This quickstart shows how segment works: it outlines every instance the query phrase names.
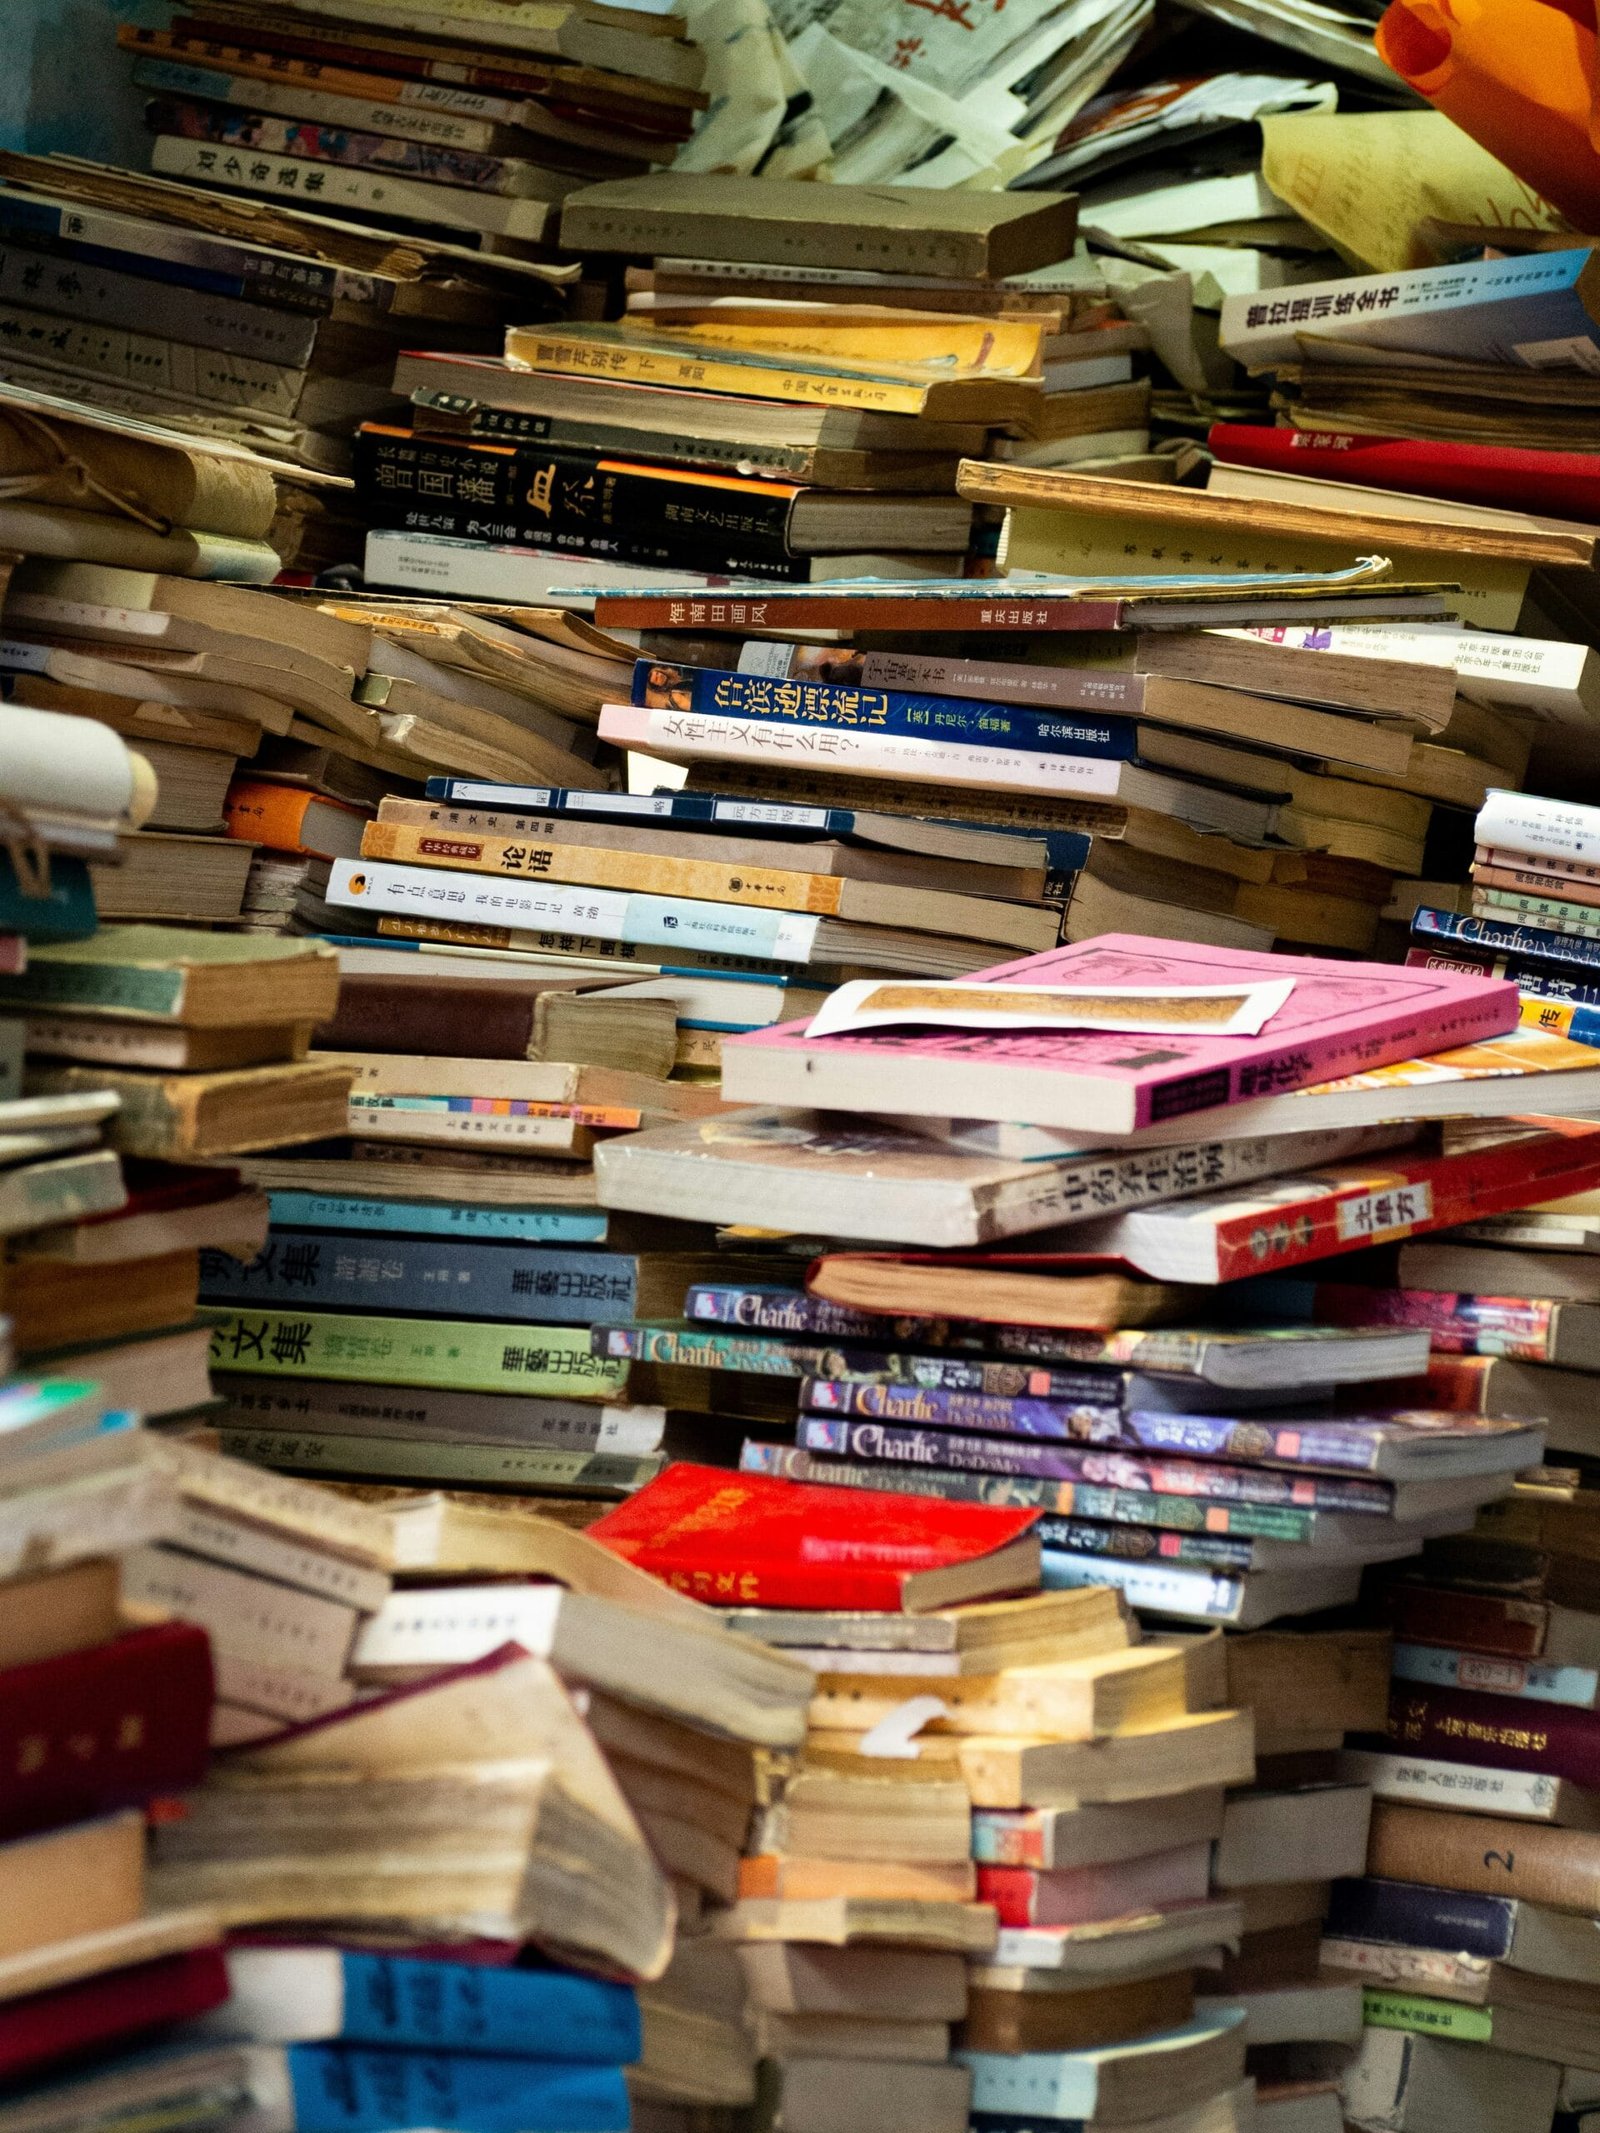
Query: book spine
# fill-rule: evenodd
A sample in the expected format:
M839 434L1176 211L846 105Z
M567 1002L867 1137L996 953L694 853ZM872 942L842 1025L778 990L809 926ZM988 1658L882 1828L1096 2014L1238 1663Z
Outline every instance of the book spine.
M638 1489L661 1473L665 1461L661 1454L626 1456L568 1448L440 1443L303 1429L284 1431L232 1427L225 1419L219 1429L221 1447L228 1455L261 1466L306 1474L359 1475L390 1480L463 1486L618 1495Z
M706 1333L696 1328L678 1329L647 1325L597 1327L593 1333L596 1352L617 1358L650 1363L796 1379L814 1364L822 1351L797 1347L789 1343Z
M413 1321L269 1309L228 1313L213 1326L211 1357L214 1367L254 1376L304 1377L603 1400L623 1390L627 1365L591 1354L587 1331L548 1325L499 1325L447 1320Z
M1410 1327L1427 1331L1431 1349L1442 1354L1499 1356L1545 1363L1553 1359L1557 1306L1544 1300L1475 1296L1465 1293L1422 1290L1380 1290L1340 1284L1316 1284L1310 1306L1319 1322L1332 1325Z
M1284 1506L1218 1502L1214 1500L1144 1493L1136 1488L1121 1488L1079 1481L1061 1488L1059 1510L1086 1518L1155 1529L1161 1533L1210 1534L1300 1542L1315 1538L1317 1512Z
M885 1351L831 1349L818 1352L820 1359L806 1375L835 1384L872 1385L963 1393L1009 1399L1021 1396L1074 1407L1081 1405L1097 1407L1119 1404L1125 1382L1120 1370L1057 1370L983 1361L945 1354L894 1353Z
M1592 1710L1600 1693L1600 1672L1570 1665L1554 1666L1433 1646L1398 1643L1393 1648L1392 1670L1396 1679L1436 1687L1474 1691L1538 1702L1548 1702Z
M292 48L301 40L251 28L251 45L219 45L214 36L192 25L166 32L131 24L118 27L118 44L129 51L161 55L147 63L176 73L215 74L219 69L245 75L252 69L268 83L307 84L332 96L373 98L391 105L455 115L507 126L522 126L527 116L525 105L437 81L397 79L410 71L399 55L385 54L386 73L371 73L296 54Z
M685 1297L684 1316L693 1321L769 1331L825 1334L831 1337L869 1339L883 1331L885 1322L879 1317L802 1292L776 1288L754 1288L702 1283L690 1286ZM934 1343L949 1337L949 1321L937 1320L915 1321L918 1338Z
M147 106L146 121L152 131L190 140L216 143L229 148L331 163L484 192L504 193L514 190L513 174L503 159L445 145L420 142L272 115L263 111L240 112L192 102L156 99Z
M808 1415L797 1425L797 1441L804 1449L870 1460L889 1460L908 1466L935 1465L1059 1480L1110 1480L1155 1494L1300 1506L1383 1516L1391 1509L1392 1493L1386 1484L1317 1476L1285 1476L1254 1470L1056 1448L1032 1443L888 1427Z
M238 295L167 286L147 276L30 250L7 248L0 256L0 303L22 305L57 316L155 336L294 369L304 368L314 359L317 322Z
M494 1208L446 1202L408 1202L370 1199L323 1193L288 1191L269 1194L273 1227L361 1233L390 1232L409 1237L425 1234L470 1237L475 1240L579 1245L604 1243L608 1218L603 1212L546 1208Z
M0 1679L0 1834L9 1838L144 1802L157 1793L188 1790L200 1782L206 1769L213 1680L209 1641L203 1629L187 1624L173 1623L124 1635L92 1650L9 1670Z
M1546 857L1563 863L1600 864L1600 809L1578 803L1496 789L1490 792L1475 821L1476 843L1532 857Z
M1522 510L1588 523L1600 522L1600 484L1589 454L1230 424L1216 424L1209 431L1209 447L1220 463L1366 485L1463 503Z
M396 2124L419 2125L442 2118L448 2126L583 2127L594 2133L612 2133L630 2123L627 2094L620 2065L563 2065L557 2062L478 2055L460 2051L417 2053L333 2044L294 2044L283 2048L297 2133L384 2133Z
M553 447L597 450L625 458L649 450L659 450L658 433L614 423L584 422L502 408L420 390L411 394L414 409L452 414L451 429L477 442L511 444L544 441ZM818 461L816 448L807 445L749 444L736 440L672 433L672 461L733 473L756 468L794 482L814 478Z
M1117 1524L1077 1518L1046 1517L1034 1528L1045 1561L1058 1554L1108 1556L1131 1561L1158 1561L1178 1566L1237 1573L1249 1571L1255 1558L1252 1542L1204 1535L1168 1534L1143 1526Z
M1364 2027L1399 2030L1461 2042L1490 2044L1495 2035L1495 2019L1492 2010L1378 1987L1365 1987L1362 1994Z
M807 1378L800 1388L800 1406L814 1412L942 1430L966 1430L1037 1439L1106 1444L1124 1443L1123 1417L1118 1406L1069 1406L1021 1396L1009 1398L906 1384L837 1381L825 1378Z
M709 861L502 837L444 833L409 824L378 821L368 825L362 839L364 856L420 865L457 866L476 872L559 881L576 886L614 889L823 915L836 914L846 885L842 877Z
M1472 895L1472 915L1497 920L1527 920L1552 926L1565 937L1592 940L1600 939L1600 916L1593 907L1540 893L1475 884Z
M0 198L0 235L90 267L137 273L149 279L216 295L234 296L320 319L328 313L339 292L340 271L302 258L285 256L187 230L105 214L81 206L62 206L8 193Z
M195 1948L130 1965L107 1976L79 1980L8 2001L0 2012L0 2078L10 2081L49 2069L54 2062L84 2063L98 2047L126 2042L208 2012L228 1999L228 1977L220 1949Z
M1495 955L1507 955L1523 968L1531 965L1536 970L1548 965L1591 973L1600 971L1600 942L1476 915L1467 916L1422 905L1412 916L1412 938L1424 947L1440 939Z
M541 2058L627 2065L638 2057L641 2045L639 2005L631 1987L553 1970L541 1972L464 1963L393 1958L347 1950L340 1958L343 1975L343 2039L390 2047L523 2055L536 2034Z
M811 961L819 919L808 915L623 892L523 882L432 867L389 866L371 861L336 861L326 894L328 903L412 918L430 917L455 925L488 925L520 936L565 931L587 938L762 957L799 965Z
M1143 710L1146 680L1144 675L1114 671L937 658L880 649L861 654L859 680L865 689L929 692L939 697L980 698L1046 710L1136 716Z
M779 762L791 768L815 769L989 790L1114 797L1120 786L1119 765L1114 759L1043 754L1036 751L933 740L915 736L685 711L608 705L601 710L600 736L623 746L658 752L668 759ZM830 627L819 614L816 626Z
M25 896L10 855L0 850L0 931L17 934L33 943L44 944L89 938L97 927L91 875L85 861L59 854L52 854L49 890L41 897ZM36 966L34 970L18 977L30 1000L49 984L46 966Z
M1398 1582L1388 1595L1389 1618L1396 1636L1412 1644L1460 1645L1472 1651L1514 1660L1534 1660L1543 1652L1550 1614L1544 1603Z
M635 666L632 699L637 706L805 725L842 726L852 731L912 736L938 742L1130 761L1137 751L1137 731L1130 721L1102 717L1062 716L980 700L971 702L801 679L782 680L760 675L664 664L642 658Z
M1571 1711L1559 1705L1544 1705L1536 1712L1518 1707L1518 1700L1464 1690L1443 1689L1397 1681L1391 1696L1387 1732L1397 1748L1436 1758L1565 1778L1589 1791L1600 1785L1600 1728L1590 1714Z
M751 568L789 573L788 529L794 491L785 484L680 474L638 466L596 449L487 445L366 425L356 434L355 467L359 497L379 518L414 530L725 572Z
M832 369L817 371L753 357L742 361L727 352L687 346L681 351L620 340L602 347L587 339L531 326L509 330L505 355L514 369L582 376L598 374L623 381L886 413L919 414L924 410L928 388L924 384Z
M275 116L405 140L450 151L491 155L496 142L497 127L476 117L460 116L444 108L414 107L410 97L381 93L402 86L379 77L322 75L300 63L279 68L251 64L251 54L233 54L234 73L172 59L141 58L134 66L135 85L156 92L163 98L212 100Z
M137 388L204 402L207 406L243 409L288 417L294 414L305 373L296 367L259 361L127 329L86 325L13 304L0 305L0 339L19 365L32 358L48 368L63 368Z
M325 1238L313 1231L275 1227L263 1251L250 1263L213 1249L201 1252L202 1300L225 1306L258 1303L309 1309L430 1315L447 1310L451 1317L549 1324L587 1325L632 1317L636 1306L639 1262L634 1256L507 1244L391 1237L372 1247Z
M1486 1960L1507 1960L1513 1948L1516 1914L1514 1901L1494 1896L1479 1896L1406 1882L1368 1878L1334 1881L1325 1927L1329 1937L1462 1953Z
M1269 1220L1251 1214L1216 1224L1217 1280L1224 1282L1455 1225L1591 1189L1600 1181L1600 1146L1581 1137L1555 1137L1548 1141L1491 1146L1459 1155L1399 1163L1375 1186L1366 1181L1275 1208Z
M1058 1508L1064 1490L1048 1481L931 1469L917 1469L817 1457L798 1447L745 1440L740 1456L740 1470L819 1484L873 1490L883 1493L925 1495L941 1500L1011 1506L1019 1504Z
M469 228L480 232L539 242L552 214L542 201L506 199L460 187L425 184L373 169L349 167L161 134L152 143L151 166L156 175L200 180L293 204L301 196L331 209L347 208L388 218Z
M334 1435L408 1436L420 1442L457 1441L478 1446L497 1444L637 1457L659 1450L666 1412L660 1407L599 1405L584 1401L511 1398L420 1389L365 1391L347 1384L299 1380L290 1383L215 1372L212 1384L230 1408L222 1426L291 1432L307 1428Z
M711 631L761 629L957 632L961 633L1115 631L1126 627L1125 601L1041 594L1029 604L1016 597L961 597L958 602L933 594L853 597L846 586L819 596L748 593L739 588L714 593L600 592L594 616L598 625L645 629L686 628Z
M1247 1596L1245 1580L1217 1573L1117 1558L1056 1554L1051 1557L1047 1589L1071 1589L1110 1584L1121 1590L1133 1608L1190 1619L1226 1623L1236 1621Z

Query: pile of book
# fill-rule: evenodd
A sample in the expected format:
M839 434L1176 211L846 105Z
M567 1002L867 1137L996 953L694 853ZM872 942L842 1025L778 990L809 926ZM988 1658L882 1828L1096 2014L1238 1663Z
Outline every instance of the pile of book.
M815 582L865 575L920 578L959 568L973 541L973 510L954 493L956 460L1002 431L1022 455L1143 450L1146 383L1132 381L1133 352L1142 342L1075 256L1071 197L926 193L922 188L832 188L825 223L806 182L656 175L576 190L562 209L562 245L585 255L659 255L667 270L638 270L621 319L511 328L499 365L434 351L403 356L394 383L413 399L410 427L368 423L357 438L358 497L374 525L364 555L370 585L487 600L537 602L562 585L634 578L642 565L664 585L700 586L730 577Z
M0 227L7 244L0 285L0 333L7 344L7 386L55 395L96 411L123 451L134 450L144 421L222 442L274 463L283 481L272 539L279 552L309 571L346 560L359 536L342 489L353 425L391 410L396 355L420 332L464 353L493 350L508 319L543 315L570 274L559 267L490 258L426 236L306 214L299 194L275 184L271 203L242 201L196 186L78 160L7 153L0 157ZM122 522L118 549L90 560L182 571L162 549L161 516L209 534L207 575L242 577L252 553L217 543L261 536L241 491L226 522L210 525L160 500L155 520ZM7 499L6 525L22 506Z

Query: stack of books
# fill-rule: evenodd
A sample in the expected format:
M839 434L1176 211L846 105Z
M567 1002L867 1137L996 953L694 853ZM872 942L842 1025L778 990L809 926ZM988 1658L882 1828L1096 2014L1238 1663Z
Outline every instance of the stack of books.
M1055 1584L1118 1582L1138 1603L1175 1616L1251 1623L1355 1600L1363 1564L1414 1553L1428 1534L1460 1529L1541 1455L1536 1425L1405 1407L1379 1389L1360 1419L1329 1414L1329 1395L1425 1371L1424 1327L1282 1328L1246 1278L1446 1226L1459 1216L1556 1196L1541 1171L1582 1190L1597 1159L1588 1128L1525 1133L1511 1143L1439 1151L1420 1128L1379 1127L1397 1098L1425 1116L1431 1072L1445 1074L1443 1103L1526 1107L1513 1034L1503 1072L1466 1088L1473 1047L1314 1085L1324 1069L1508 1029L1519 1003L1502 981L1291 959L1241 957L1124 937L1032 959L949 989L858 984L835 996L834 1035L792 1025L725 1045L724 1094L780 1106L726 1120L714 1137L676 1127L603 1148L597 1164L602 1200L634 1211L787 1227L821 1250L805 1282L690 1292L688 1326L613 1328L594 1336L607 1355L718 1366L744 1390L794 1414L794 1448L756 1438L742 1455L754 1467L918 1493L1033 1503L1052 1512L1047 1578ZM1160 985L1167 1033L1154 1060L1129 1065L1122 1037L984 1028L987 986ZM1259 1039L1172 1035L1179 993L1227 973L1291 988ZM1582 1046L1564 1072L1540 1076L1540 1108L1569 1109L1593 1077ZM1173 1119L1154 1091L1200 1075L1220 1105ZM890 1126L839 1135L829 1120L867 1085ZM1341 1037L1324 1019L1354 982L1362 994ZM1448 989L1426 999L1412 988L1424 976ZM956 1026L909 1034L931 1014ZM1325 1115L1335 1137L1306 1143Z
M273 536L280 549L311 571L345 559L360 531L328 476L348 471L352 426L391 411L394 358L420 332L464 352L493 351L509 318L543 315L561 271L463 251L458 245L305 213L312 197L275 182L270 205L92 162L7 153L0 160L0 227L7 244L0 293L10 384L77 401L124 435L148 420L273 462L284 479ZM130 520L121 527L125 551L96 559L142 567L174 567L141 551L163 536ZM241 535L231 520L205 533Z
M635 1564L727 1608L729 1625L810 1668L815 1686L804 1745L780 1775L739 1872L739 1898L719 1929L738 1946L753 2005L764 2112L805 2133L842 2123L864 2097L885 2125L961 2129L973 2112L1140 2122L1215 2098L1213 2123L1233 2127L1245 2102L1238 2012L1196 2016L1193 1971L1239 1931L1237 1906L1207 1896L1207 1868L1221 1785L1253 1773L1249 1718L1218 1706L1215 1676L1181 1650L1141 1641L1136 1623L1113 1592L1038 1595L1038 1550L1027 1512L964 1506L905 1506L683 1465L595 1525L590 1534Z
M1465 1539L1438 1544L1390 1585L1385 1600L1396 1638L1386 1734L1357 1740L1342 1759L1348 1772L1377 1791L1366 1876L1336 1884L1322 1952L1327 1967L1363 1986L1368 2030L1352 2080L1373 2099L1413 2081L1421 2091L1440 2087L1501 2108L1497 2123L1544 2128L1553 2109L1584 2109L1600 2089L1600 1981L1589 1955L1594 1903L1596 1611L1589 1556L1595 1497L1555 1470L1529 1477Z
M0 1681L8 1749L0 1795L0 2064L9 2088L58 2076L91 2057L213 2008L228 1995L219 1919L209 1908L166 1901L146 1875L146 1809L153 1800L197 1783L206 1767L214 1693L206 1631L183 1620L144 1620L128 1600L126 1569L171 1522L178 1506L169 1485L143 1458L138 1417L114 1410L92 1378L9 1379L0 1391L6 1446L0 1470Z
M200 0L164 31L125 25L118 42L135 55L134 83L153 93L146 109L154 172L250 196L265 196L344 223L410 228L499 257L548 256L565 196L595 178L635 176L671 159L703 105L704 53L686 42L683 16L665 8L616 10L579 0L533 22L488 5L425 22L405 3L307 8L295 0L263 10L231 0Z
M743 578L812 582L864 576L925 577L960 568L973 539L973 509L954 494L955 461L996 430L1036 439L1061 402L1085 406L1095 393L1072 388L1081 363L1061 311L1009 314L994 293L1000 273L1042 268L1072 255L1074 210L1070 197L928 193L920 188L833 188L833 216L819 225L810 184L663 175L584 188L562 210L563 245L582 252L720 251L750 263L800 260L833 274L818 300L735 294L626 313L620 321L511 328L501 369L432 354L402 359L395 385L413 394L413 426L364 425L358 443L358 493L377 529L366 542L366 578L374 586L504 601L542 601L558 585L660 570L660 584L691 586ZM989 314L863 301L849 277L867 264L903 262L908 254L946 262L957 285L990 294ZM1132 363L1120 347L1109 354L1113 371Z

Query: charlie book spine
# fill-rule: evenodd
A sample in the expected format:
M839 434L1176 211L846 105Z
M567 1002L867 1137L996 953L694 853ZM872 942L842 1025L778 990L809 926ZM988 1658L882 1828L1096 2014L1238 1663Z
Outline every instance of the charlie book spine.
M632 694L635 705L798 724L836 725L859 731L894 733L933 740L1129 761L1137 752L1137 730L1129 720L1093 715L1060 715L998 702L970 701L861 686L667 664L643 658L635 665Z
M1255 1553L1250 1540L1233 1540L1217 1536L1165 1533L1151 1527L1072 1517L1049 1516L1041 1519L1035 1530L1046 1560L1052 1553L1109 1556L1132 1561L1158 1560L1179 1566L1240 1573L1251 1569Z
M1465 915L1421 905L1412 915L1412 938L1424 948L1442 940L1490 954L1507 956L1539 969L1547 966L1583 973L1600 972L1600 941L1477 915Z
M976 1392L894 1383L842 1382L826 1377L808 1377L800 1389L801 1406L814 1412L942 1430L965 1430L1036 1439L1118 1444L1125 1442L1121 1409L1115 1405L1073 1405L1024 1397L999 1397Z
M941 1432L902 1429L819 1416L805 1416L797 1427L797 1442L803 1449L871 1460L888 1460L912 1467L949 1465L960 1469L1069 1481L1083 1479L1162 1495L1386 1516L1391 1508L1392 1492L1387 1484L1317 1475L1282 1475L1261 1470Z

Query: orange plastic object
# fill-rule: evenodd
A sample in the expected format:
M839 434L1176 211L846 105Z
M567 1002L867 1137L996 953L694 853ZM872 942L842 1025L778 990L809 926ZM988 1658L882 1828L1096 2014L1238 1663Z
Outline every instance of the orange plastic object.
M1597 72L1596 0L1392 0L1376 31L1378 50L1388 66L1567 217L1580 232L1600 232L1600 76Z

